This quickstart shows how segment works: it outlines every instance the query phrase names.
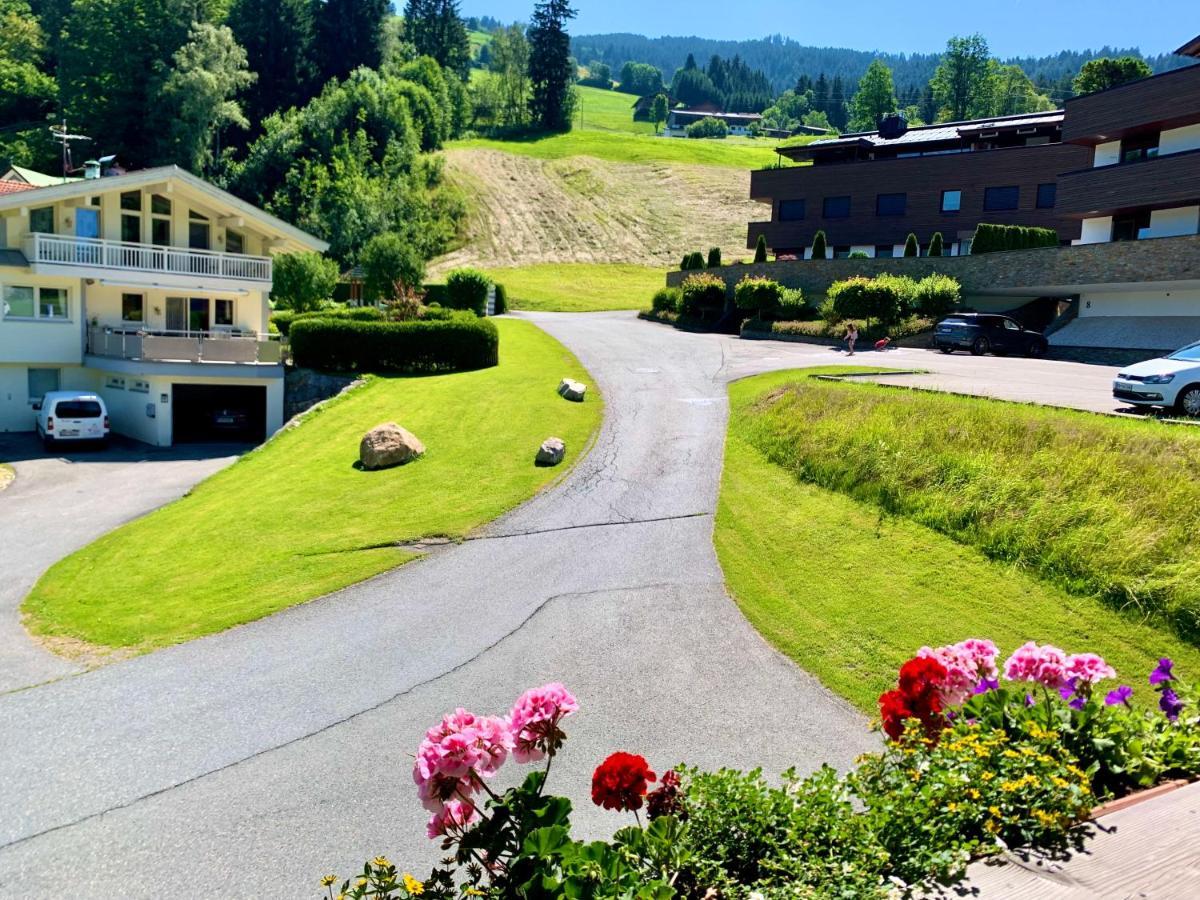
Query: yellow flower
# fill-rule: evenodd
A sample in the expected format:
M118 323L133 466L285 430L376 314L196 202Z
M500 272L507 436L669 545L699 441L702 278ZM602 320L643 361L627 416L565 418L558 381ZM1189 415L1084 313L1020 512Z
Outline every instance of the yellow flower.
M1053 784L1061 789L1065 789L1069 787L1069 782L1062 778L1058 776L1053 776L1051 780Z
M1005 758L1016 759L1014 758L1019 758L1019 754L1015 751L1008 749L1010 750L1004 750L1002 754Z
M391 866L391 864L387 857L383 856L377 856L372 860L373 865L379 868L386 868Z
M327 887L331 886L336 880L337 876L333 874L328 874L323 876L320 882L321 886Z
M368 881L366 877L360 877L356 882L356 887L363 887L367 885Z
M976 800L980 799L981 795L977 789L971 788L967 792L970 799Z
M949 802L946 807L948 812L955 812L958 808L958 804L954 802Z
M1002 818L1002 812L1000 808L994 805L989 806L988 810L991 815L998 818Z
M405 872L403 878L405 890L411 895L418 896L424 892L424 884L415 878L409 873Z
M466 894L470 896L483 896L483 891L473 887L468 887L465 891Z
M1000 829L999 824L993 819L988 819L984 825L985 830L992 834L997 833Z
M993 772L987 771L980 773L980 779L985 782L992 780L995 776Z

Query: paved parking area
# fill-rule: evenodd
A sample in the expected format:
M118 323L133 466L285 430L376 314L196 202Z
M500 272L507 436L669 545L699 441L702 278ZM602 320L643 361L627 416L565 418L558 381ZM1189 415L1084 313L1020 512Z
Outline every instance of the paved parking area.
M196 483L234 460L246 447L226 445L193 445L161 450L116 436L107 448L58 448L47 453L32 434L0 434L0 459L14 467L16 479L0 493L0 645L0 693L29 686L81 671L83 667L46 651L29 637L20 624L20 603L42 573L56 561L125 522L181 496Z

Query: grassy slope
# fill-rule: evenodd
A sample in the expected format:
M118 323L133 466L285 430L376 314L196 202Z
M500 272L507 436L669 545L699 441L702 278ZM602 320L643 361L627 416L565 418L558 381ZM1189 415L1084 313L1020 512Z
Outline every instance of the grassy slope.
M1026 640L1050 641L1071 651L1092 650L1104 655L1144 702L1151 697L1143 679L1160 655L1172 655L1184 672L1200 673L1200 651L1162 630L1117 613L1097 600L1070 595L1018 568L997 563L943 535L908 520L882 517L878 508L796 480L788 471L771 463L748 441L749 407L766 392L797 377L793 371L748 379L731 385L731 421L715 533L716 547L730 590L749 620L780 650L865 711L873 711L878 694L893 683L897 666L924 644L934 645L971 636L992 637L1005 653Z
M567 349L528 323L501 319L501 363L496 369L421 378L379 378L335 401L195 488L188 497L114 531L54 566L39 582L25 604L33 631L73 636L96 644L149 649L228 628L365 579L413 558L392 544L432 535L460 536L522 502L562 471L533 466L537 446L549 433L564 437L570 460L578 457L601 420L602 402L567 403L554 392L560 378L571 374L591 380ZM426 457L406 466L373 473L354 469L360 436L368 429L387 420L396 420L419 436L428 447Z
M511 308L527 310L573 312L646 308L654 291L665 285L665 271L647 266L623 264L550 263L488 270L490 275L506 287Z

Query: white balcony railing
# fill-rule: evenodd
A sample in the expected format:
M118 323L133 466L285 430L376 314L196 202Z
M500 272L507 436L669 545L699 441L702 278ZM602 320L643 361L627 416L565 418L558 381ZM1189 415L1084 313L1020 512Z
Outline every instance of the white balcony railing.
M230 363L277 365L281 362L281 347L277 336L219 331L192 332L172 331L144 331L93 325L88 333L88 352L92 355L149 362Z
M25 254L30 263L44 263L128 271L222 278L270 283L272 278L272 259L264 257L105 240L37 233L29 235L25 242Z

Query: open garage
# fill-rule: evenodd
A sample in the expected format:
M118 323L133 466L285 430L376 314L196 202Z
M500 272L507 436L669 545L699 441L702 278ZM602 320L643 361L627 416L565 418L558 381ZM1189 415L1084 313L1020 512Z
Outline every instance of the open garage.
M174 443L234 441L261 442L266 438L266 413L267 391L264 386L238 386L211 384L176 384L172 384L172 429Z

